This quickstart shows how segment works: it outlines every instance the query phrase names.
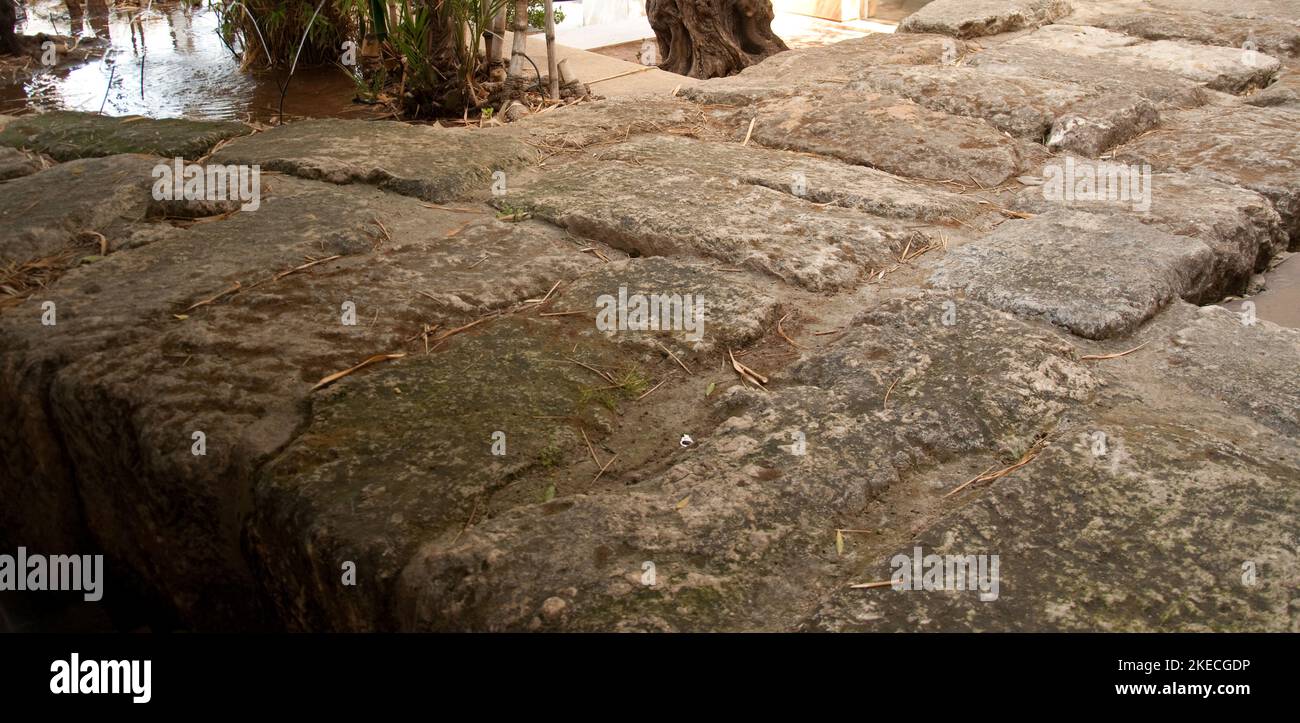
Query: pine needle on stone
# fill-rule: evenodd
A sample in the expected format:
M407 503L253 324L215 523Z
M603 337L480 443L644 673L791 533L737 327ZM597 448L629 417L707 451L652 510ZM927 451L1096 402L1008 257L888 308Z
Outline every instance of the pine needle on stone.
M990 472L992 467L944 495L944 499L953 496L970 485L993 481L1009 474L1033 461L1041 452L1046 445L1048 439L1044 437L1033 444L1017 462L994 472Z
M614 455L605 465L601 466L598 472L592 480L592 483L596 482L605 472L613 462L618 458L618 453L615 453Z
M1143 342L1143 343L1131 349L1122 352L1100 355L1087 355L1079 357L1082 360L1107 360L1122 357L1133 353L1146 346L1148 342Z
M680 366L689 374L693 376L693 373L676 355L660 342L655 342Z
M199 301L184 309L183 312L188 312L200 307L211 304L225 296L238 292L243 287L239 281L235 281L232 286L220 292L215 295Z
M388 360L401 358L407 355L403 352L398 353L374 355L354 366L345 370L331 374L321 379L317 384L312 387L311 391L317 390L372 364Z

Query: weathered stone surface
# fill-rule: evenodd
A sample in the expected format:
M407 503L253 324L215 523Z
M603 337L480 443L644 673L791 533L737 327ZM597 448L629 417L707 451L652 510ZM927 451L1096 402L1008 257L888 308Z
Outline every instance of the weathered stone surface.
M681 90L683 96L704 103L714 104L743 105L764 98L843 86L883 66L953 65L969 51L966 43L943 35L874 33L863 37L823 46L777 54L730 77L713 79Z
M0 145L37 151L61 161L130 153L140 153L171 158L182 157L193 160L203 156L221 141L250 133L252 129L240 123L145 118L137 116L111 117L90 113L70 111L55 111L38 115L24 116L6 125L0 132Z
M952 114L985 119L994 126L1013 135L1041 142L1045 139L1055 119L1067 107L1078 102L1088 95L1087 89L1081 86L1039 79L992 75L967 67L902 67L875 70L853 85L855 89L875 91L909 99L929 108Z
M1290 236L1292 249L1300 248L1300 134L1296 134L1295 115L1282 110L1247 106L1211 106L1166 116L1162 132L1149 134L1117 149L1114 158L1126 163L1147 163L1156 171L1175 170L1206 175L1217 180L1249 188L1267 197L1278 212Z
M570 417L577 421L607 414L601 406L581 401L592 381L590 373L567 360L572 345L535 328L545 324L509 318L489 325L442 353L403 360L375 374L345 380L316 396L307 428L260 474L248 527L255 568L280 618L292 630L383 630L396 628L390 607L397 576L419 543L461 530L507 486L524 486L560 462L556 435L575 433L552 420ZM356 563L357 586L343 587L340 572L346 560ZM582 356L593 365L610 362L607 354ZM492 453L499 431L503 454Z
M0 186L0 260L17 263L49 256L71 246L89 244L87 253L99 254L98 243L88 232L103 233L112 243L121 235L127 222L143 220L151 205L152 168L162 160L139 155L119 155L68 162L35 174L12 180Z
M599 101L548 110L510 125L455 130L390 123L307 122L228 143L219 159L287 169L264 178L261 208L192 221L222 206L153 202L146 177L105 176L129 157L73 162L0 184L1 247L68 255L102 232L108 253L45 276L0 263L0 545L108 555L109 591L146 591L143 609L172 611L154 626L315 630L1294 629L1300 428L1297 335L1223 310L1188 306L1239 290L1296 228L1293 110L1252 104L1280 94L1229 63L1232 33L1257 19L1279 48L1295 12L1283 2L1244 0L1222 11L1224 37L1194 36L1210 0L1152 3L1174 15L1171 49L1152 43L1156 21L1131 26L1142 38L1087 25L1019 30L971 43L945 35L882 35L819 50L786 52L685 100ZM1056 148L1103 159L1118 142L1122 161L1154 165L1150 209L1044 198L1032 181ZM1002 555L1001 599L846 588L887 576L888 559L920 539L930 551ZM704 332L597 327L598 297L642 293L703 297ZM726 351L768 378L760 391L739 382ZM1005 3L991 22L951 32L992 32L1030 2ZM944 496L967 479L1021 461L1009 475ZM508 171L507 193L485 206L494 170ZM1259 562L1262 585L1240 587L1241 562ZM41 325L44 300L57 303L58 325ZM944 3L935 10L980 11L991 3ZM344 561L356 563L357 586L343 585ZM203 431L207 454L193 455L194 431ZM324 376L351 369L327 388L312 390ZM452 208L419 200L461 198Z
M486 193L491 188L493 171L510 171L535 159L535 151L502 129L458 129L363 121L330 119L304 121L277 128L229 143L214 155L213 163L258 164L264 169L340 184L362 183L375 185L386 190L438 203L476 192Z
M1194 319L1172 336L1155 363L1156 373L1166 374L1199 396L1222 402L1234 413L1270 427L1294 440L1300 440L1300 375L1295 374L1300 365L1300 331L1277 326L1265 321L1255 321L1217 306L1199 308Z
M557 305L557 311L582 311L584 319L593 318L590 334L604 336L615 342L634 345L660 354L660 344L680 353L701 353L716 349L741 348L761 337L776 323L780 309L777 299L765 292L762 286L736 273L719 274L709 265L664 257L621 260L603 265L576 280L566 289ZM650 322L659 328L612 328L599 317L600 312L609 308L611 301L638 295L658 295L677 299L672 309L682 308L684 318L671 317L667 312L656 312ZM597 328L598 322L608 328Z
M988 630L1295 631L1294 586L1300 563L1295 553L1293 518L1300 510L1300 453L1297 446L1295 366L1298 360L1298 334L1266 323L1244 328L1235 315L1217 307L1194 308L1177 302L1167 323L1145 335L1143 351L1096 368L1108 381L1099 405L1063 421L1036 459L1010 475L964 492L956 509L912 540L860 560L859 581L891 579L891 556L922 546L923 554L1000 556L998 599L982 602L976 591L864 590L841 589L822 604L805 627L823 630ZM1246 562L1253 565L1255 576L1244 576Z
M1281 67L1280 60L1261 52L1245 52L1237 48L1222 48L1191 45L1177 41L1162 40L1114 49L1100 58L1140 67L1153 67L1171 72L1204 84L1207 88L1238 94L1265 87L1272 83Z
M1071 5L1064 0L935 0L903 20L897 30L902 33L936 33L963 38L972 38L1037 27L1054 21L1070 13Z
M1215 253L1201 240L1173 235L1127 218L1058 210L1023 221L1008 221L987 236L952 250L938 264L930 281L938 286L964 289L968 295L1007 312L1046 319L1088 339L1101 339L1128 333L1176 297L1198 299L1220 281L1210 275Z
M966 64L987 73L1016 77L1031 77L1076 84L1121 96L1135 94L1150 101L1160 109L1197 107L1206 101L1207 93L1201 86L1186 78L1164 70L1148 67L1137 73L1129 66L1113 62L1098 56L1111 49L1140 41L1134 38L1097 29L1074 26L1047 26L1022 38L1010 41L968 56Z
M1246 189L1183 173L1150 173L1148 184L1149 197L1142 199L1130 183L1130 200L1120 199L1123 189L1107 180L1118 170L1140 170L1130 166L1073 158L1052 161L1050 171L1059 178L1073 179L1076 183L1088 177L1103 181L1094 185L1102 194L1096 198L1066 198L1050 185L1027 187L1015 196L1012 205L1016 209L1039 214L1062 208L1112 215L1154 226L1173 234L1198 238L1214 251L1214 261L1211 276L1218 280L1204 292L1207 299L1243 291L1251 275L1264 269L1268 261L1287 247L1287 236L1278 215L1266 198Z
M1113 1L1102 3L1075 3L1073 14L1062 19L1062 23L1094 26L1150 40L1177 40L1242 49L1252 41L1256 50L1275 56L1293 56L1300 52L1300 26L1279 19L1259 17L1233 17L1220 6L1209 12L1177 5L1163 11L1139 0Z
M1006 43L1007 47L1049 50L1087 58L1094 62L1116 64L1122 67L1150 69L1177 75L1209 88L1232 93L1241 93L1268 85L1280 69L1280 60L1261 52L1248 55L1239 49L1210 46L1168 40L1146 41L1124 34L1087 26L1051 25Z
M1289 22L1293 23L1300 22L1300 12L1291 0L1240 0L1227 7L1217 0L1148 0L1148 4L1157 9L1174 12L1198 12L1223 15L1234 18L1250 20Z
M841 589L812 616L808 628L839 631L1297 631L1292 605L1296 564L1292 521L1300 509L1294 481L1300 473L1294 447L1228 430L1210 434L1176 410L1156 412L1136 403L1067 430L1026 468L993 483L996 487L895 551L911 559L917 546L927 555L999 555L998 599L982 603L977 591ZM889 556L865 567L860 580L888 580L893 569ZM1106 434L1108 453L1097 458L1092 447L1095 433ZM1243 564L1256 564L1257 583L1244 583Z
M407 629L510 630L527 628L717 630L786 628L834 579L834 528L855 525L862 505L909 473L973 451L1024 446L1063 412L1092 395L1097 383L1088 370L1069 358L1068 347L1016 320L973 303L960 305L958 325L942 324L945 296L928 295L887 303L863 316L836 346L797 365L766 394L733 390L721 401L727 421L694 448L675 453L672 468L638 487L563 499L564 505L518 507L471 527L458 538L430 541L403 571L398 596L399 625ZM552 596L565 600L565 614L550 621L540 613ZM806 455L791 454L795 430L807 435ZM655 585L642 584L645 561L655 563ZM882 403L892 382L898 382L889 403ZM1005 336L1022 341L1015 346L996 342Z
M1083 25L1052 24L1006 42L1007 46L1018 48L1035 48L1084 57L1104 57L1109 53L1117 49L1143 44L1143 39L1121 33Z
M601 160L618 160L637 165L684 170L782 191L818 204L829 204L862 211L880 217L925 221L945 224L971 221L982 213L978 204L958 194L895 176L875 169L810 155L728 143L700 141L675 136L645 135L620 144L602 148L596 154Z
M449 329L475 314L545 293L560 278L597 263L554 230L532 223L507 225L487 213L474 217L424 208L418 201L368 188L347 188L288 178L278 179L258 210L183 230L165 227L152 242L73 270L40 297L57 303L58 326L42 326L34 300L0 316L2 412L16 422L5 445L34 451L7 459L0 471L0 491L15 509L34 510L39 503L84 510L86 527L121 569L132 570L188 623L200 627L246 626L259 619L250 576L239 551L241 520L253 472L294 438L303 424L312 383L378 353L423 350L421 333L429 323ZM191 455L192 433L206 433L207 455ZM340 323L345 301L356 303L356 326ZM25 526L5 520L5 533L20 541ZM501 254L509 254L510 280L503 280ZM437 300L416 293L424 288L438 292ZM76 489L68 488L75 468Z
M1045 143L1049 148L1070 151L1089 157L1098 157L1113 147L1156 127L1159 121L1159 111L1154 103L1140 96L1126 95L1105 95L1083 101L1071 107L1055 120Z
M997 186L1046 158L1046 151L1027 142L1012 140L986 122L933 111L907 100L881 94L840 92L772 99L755 105L753 139L770 147L816 153L875 168L898 176L956 183L965 186ZM867 139L890 139L889 143L863 143Z
M447 320L473 320L522 300L543 298L557 281L575 276L596 265L596 257L578 252L579 246L556 229L537 222L509 223L487 216L458 214L450 219L440 217L435 234L455 221L455 226L442 235L443 241L432 246L404 249L402 262L439 269L436 282L418 284L418 295L431 304L435 316ZM416 289L417 278L398 277L392 281ZM428 240L435 241L440 237L435 235ZM376 277L376 285L384 283Z
M888 68L874 71L849 86L854 89L872 90L910 99L928 108L962 116L982 118L997 128L1019 137L1092 156L1155 126L1159 116L1153 104L1137 95L1101 92L1077 84L983 72L978 68L937 66Z
M1239 94L1269 85L1282 65L1275 57L1259 53L1248 55L1240 49L1205 46L1168 40L1146 42L1130 35L1080 25L1049 25L988 51L988 61L977 55L972 58L972 65L1005 64L1024 66L1043 61L1048 70L1025 69L1028 74L1060 73L1061 59L1043 59L1047 53L1083 58L1081 79L1093 75L1110 78L1132 75L1132 90L1158 101L1174 100L1186 106L1179 87L1166 78L1172 75L1214 90ZM1139 77L1148 72L1158 73L1153 79ZM1062 72L1069 73L1069 61Z
M0 181L4 181L35 173L43 168L39 155L34 153L6 147L0 149Z
M1279 74L1278 80L1271 86L1247 98L1245 102L1253 106L1270 107L1293 112L1300 112L1300 63L1293 62L1285 65Z
M652 98L604 99L570 107L559 107L544 113L532 114L509 126L509 132L549 153L564 149L580 149L599 142L626 138L630 135L649 132L659 132L699 123L704 114L699 108L684 100Z
M860 274L896 254L914 234L900 224L832 206L820 206L779 191L679 169L635 166L618 162L603 163L582 159L563 165L550 165L534 182L511 186L508 194L493 201L506 211L525 211L581 235L597 239L637 256L691 256L717 259L726 265L750 267L812 290L836 289L855 282ZM600 178L600 193L593 193L590 180Z

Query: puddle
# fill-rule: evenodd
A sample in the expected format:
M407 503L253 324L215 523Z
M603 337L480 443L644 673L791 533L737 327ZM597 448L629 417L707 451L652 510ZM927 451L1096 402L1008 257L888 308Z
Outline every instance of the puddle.
M180 0L154 0L133 8L117 2L111 9L105 0L28 0L22 3L25 15L18 32L30 35L42 33L107 39L107 46L96 50L86 64L43 71L25 82L0 87L0 113L17 113L25 107L42 110L65 109L102 112L115 116L134 114L160 118L268 121L276 116L280 95L276 80L284 73L243 70L217 32L218 15L205 4L193 4ZM340 67L300 69L294 74L284 106L286 116L329 117L362 117L371 113L370 107L352 103L356 85Z
M1290 255L1273 270L1266 274L1267 284L1266 290L1247 300L1255 303L1255 313L1257 317L1287 327L1300 328L1300 253ZM1236 311L1240 311L1245 300L1238 300L1222 304L1227 308Z

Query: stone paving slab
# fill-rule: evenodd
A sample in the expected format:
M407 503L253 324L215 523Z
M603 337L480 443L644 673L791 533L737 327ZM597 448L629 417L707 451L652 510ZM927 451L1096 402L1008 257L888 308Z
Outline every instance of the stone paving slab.
M634 134L652 132L662 132L676 128L693 126L702 122L704 114L697 106L682 99L666 98L641 98L637 99L605 99L583 103L573 107L560 107L537 114L531 114L508 126L507 132L540 149L546 154L568 149L580 149L598 143L614 140L623 140Z
M499 129L471 130L352 120L306 120L240 139L222 147L213 157L213 163L259 165L264 169L340 184L363 183L439 204L475 193L487 193L493 182L493 173L512 170L536 159L535 150Z
M934 0L910 15L899 24L898 33L938 33L963 38L975 38L1031 28L1053 22L1069 13L1072 6L1065 0Z
M1039 163L1047 154L1043 147L1010 138L984 121L935 112L910 101L874 92L834 93L771 99L755 104L753 139L765 146L823 155L874 168L902 177L983 187L996 187ZM863 142L863 139L890 138L890 143Z
M916 589L842 589L813 613L805 629L827 631L1018 631L1296 632L1291 606L1296 562L1290 521L1300 510L1292 481L1300 472L1293 446L1226 433L1208 434L1173 417L1132 405L1074 428L1013 478L998 481L997 488L863 570L861 582L883 581L920 554L951 556L998 555L997 599L982 601L972 576L969 590L921 590L923 575L916 578ZM1098 459L1091 450L1095 434L1107 435L1109 453ZM1243 565L1254 564L1258 581L1245 584Z
M74 111L54 111L46 113L22 117L6 124L0 132L0 145L42 152L60 161L132 153L146 154L170 158L179 157L194 160L204 155L222 141L251 133L253 129L240 123L170 119L154 119L137 116L113 117Z
M1276 82L1267 88L1246 98L1245 102L1250 105L1273 108L1295 112L1300 112L1300 62L1293 61L1284 65Z
M854 89L871 90L909 99L929 108L956 115L983 118L997 128L1019 137L1040 141L1046 138L1056 118L1067 108L1089 96L1088 90L1082 86L1038 79L988 75L970 67L903 67L876 70L854 84Z
M1260 51L1249 56L1240 49L1209 46L1170 40L1146 41L1124 34L1086 26L1050 25L1023 37L1008 41L1007 46L1048 49L1086 57L1096 62L1167 72L1187 79L1211 89L1238 94L1266 86L1271 83L1281 66L1281 61Z
M663 347L686 356L733 348L741 349L760 338L775 326L781 307L777 299L768 293L771 285L758 283L742 274L716 272L714 265L656 256L622 260L603 265L577 279L565 289L556 305L557 312L580 311L582 320L593 322L585 335L605 337L617 343L636 346L659 356ZM639 304L638 295L649 305L651 298L666 299L668 306L645 307L649 315L642 325L634 315L619 322L619 310L630 313L629 305Z
M350 379L316 396L306 428L260 473L248 528L253 564L281 619L293 630L395 630L390 606L399 572L421 542L459 531L508 486L521 486L560 463L556 419L572 415L587 422L610 412L594 402L582 402L584 391L592 386L590 372L568 361L571 345L534 328L544 324L522 319L502 319L459 341L447 353L404 359L380 373ZM359 578L354 590L342 588L340 576L344 561L355 563ZM590 364L612 364L617 358L608 353L581 355Z
M136 590L185 629L397 630L1292 629L1297 459L1297 333L1202 303L1219 302L1296 241L1294 113L1266 71L1234 60L1236 32L1257 20L1269 49L1281 53L1297 14L1287 2L1240 0L1233 8L1154 0L1149 12L1177 15L1162 38L1155 19L1105 28L1063 13L1096 3L939 1L926 10L944 34L899 33L786 54L674 98L582 102L503 125L454 129L386 122L306 121L222 143L216 162L262 165L264 199L256 210L155 202L141 172L154 158L123 156L65 163L0 184L0 203L17 209L0 249L36 255L102 232L109 253L40 282L27 300L0 308L0 417L0 537L58 551L104 550L118 590ZM887 575L889 558L920 543L928 550L1004 556L1000 599L846 588ZM1043 197L1044 164L1111 158L1152 166L1150 207ZM704 332L596 324L602 298L635 293L704 298ZM138 139L146 120L108 120L95 149ZM946 498L964 480L1024 459L1024 467ZM1261 585L1238 588L1243 561L1258 562ZM741 381L727 350L765 379ZM56 303L58 324L42 325L43 301ZM347 561L356 564L357 587L340 585ZM353 371L314 391L325 375Z
M1208 48L1204 46L1194 46L1178 41L1160 40L1113 50L1102 57L1106 60L1113 60L1135 66L1165 69L1201 83L1212 89L1236 94L1240 94L1266 87L1273 82L1282 66L1278 59L1260 52L1248 54L1237 48Z
M1129 163L1146 163L1158 171L1172 170L1206 175L1214 179L1248 188L1262 194L1272 202L1291 238L1291 248L1295 249L1300 241L1300 135L1296 132L1295 115L1283 110L1245 106L1214 106L1167 115L1161 130L1138 139L1116 150L1115 159Z
M1255 50L1278 57L1295 56L1300 53L1300 27L1295 22L1256 15L1239 17L1226 13L1220 4L1209 11L1175 3L1165 10L1137 0L1113 1L1102 3L1075 3L1073 14L1060 20L1064 24L1089 25L1149 40L1176 40L1241 49L1246 49L1248 42L1253 42Z
M1129 199L1120 198L1123 188L1117 188L1106 180L1114 174L1135 171L1133 166L1068 157L1055 160L1043 169L1042 185L1031 185L1017 193L1010 205L1017 210L1040 214L1063 208L1109 215L1157 227L1172 234L1200 239L1214 251L1215 259L1210 275L1215 279L1206 297L1212 299L1222 295L1243 292L1251 275L1264 270L1270 260L1286 250L1288 239L1280 218L1267 199L1257 193L1200 176L1180 173L1150 173L1147 182L1148 198L1140 198L1131 184ZM1052 179L1070 178L1075 185L1089 178L1097 179L1094 185L1101 193L1098 197L1066 198L1062 193L1065 184L1053 185Z
M1233 412L1295 439L1300 438L1300 377L1294 373L1300 360L1300 332L1242 316L1214 306L1200 308L1192 321L1177 331L1155 365L1157 372L1167 374L1197 396L1221 402Z
M1225 15L1229 17L1247 20L1274 21L1294 24L1300 21L1300 14L1291 0L1240 0L1227 8L1216 0L1149 0L1151 6L1157 9L1172 12L1196 12Z
M413 199L372 189L276 178L258 211L160 234L158 239L69 272L47 293L1 316L3 389L16 391L0 400L4 410L28 421L14 429L14 445L38 451L0 467L0 489L23 510L47 503L86 511L85 523L109 556L137 574L190 624L218 628L261 616L239 548L243 481L299 433L314 382L380 353L422 352L421 332L433 324L450 331L481 313L543 295L560 279L598 262L551 228L498 221L486 210L468 221L465 214L427 209ZM41 299L57 303L58 325L40 325ZM190 450L196 429L206 434L207 454L196 458ZM511 280L504 284L494 255L510 254ZM50 398L49 413L23 412L31 399ZM158 539L169 541L166 560L151 555ZM348 300L355 304L356 325L342 323ZM76 492L54 484L70 475L76 469Z
M143 220L153 204L149 191L155 181L151 169L164 160L141 155L119 155L68 162L0 185L0 260L17 263L47 257L74 245L87 248L86 254L99 254L99 245L91 232L104 234L112 242L116 242L125 222Z
M874 72L849 86L856 90L872 90L907 98L931 109L962 116L982 118L995 127L1017 137L1093 156L1154 127L1159 119L1154 104L1136 95L1101 91L1077 84L986 73L977 68L936 66L886 69Z
M803 629L845 631L1297 631L1293 607L1295 575L1300 569L1291 522L1300 504L1300 464L1294 412L1298 399L1292 371L1300 357L1300 333L1264 322L1246 328L1233 313L1214 306L1197 308L1178 303L1167 323L1143 336L1149 346L1129 357L1100 363L1096 372L1107 380L1100 405L1063 422L1032 462L983 491L977 487L960 494L970 499L909 540L859 556L857 581L888 580L921 549L923 555L998 555L997 598L981 601L979 589L936 590L914 589L849 589L847 585L825 599ZM1206 382L1216 386L1215 394L1204 394ZM1209 428L1197 420L1217 419Z
M773 150L751 145L693 140L679 136L645 135L619 144L602 148L595 155L602 160L619 160L641 167L650 166L696 172L785 192L817 204L826 204L863 211L874 216L949 224L972 221L984 213L978 202L936 185L923 184L874 169L807 154Z
M1197 298L1217 282L1210 275L1214 254L1210 247L1197 239L1176 236L1125 218L1057 210L1023 221L1007 221L987 236L952 250L939 262L930 282L939 286L964 290L968 295L1003 310L1056 323L1085 338L1102 339L1130 333L1176 297Z
M1208 100L1209 94L1203 87L1189 79L1166 70L1147 68L1135 73L1131 67L1096 57L1116 40L1096 29L1078 28L1063 32L1053 30L1054 26L1048 26L1034 36L1033 43L1007 42L970 55L965 63L984 72L1014 77L1032 77L1063 83L1070 83L1118 94L1133 93L1151 101L1160 109L1197 107Z
M848 526L864 503L898 481L902 470L924 468L972 450L1020 444L1092 393L1096 382L1058 340L1031 332L1023 323L973 303L961 304L959 325L943 326L944 296L931 295L887 303L861 317L834 351L811 356L781 379L771 394L733 390L726 399L726 420L705 443L673 457L671 469L633 489L570 498L564 506L516 508L468 530L456 540L426 543L403 571L398 596L398 623L407 630L563 630L706 630L781 629L834 578L834 528ZM791 454L794 430L806 434L806 455ZM642 583L647 560L656 568L654 585ZM892 382L901 378L896 399L881 404ZM1006 334L1023 342L1012 347L995 342Z
M39 154L12 148L0 148L0 181L5 181L35 173L43 168Z
M583 236L598 240L637 256L687 256L713 259L726 266L752 268L811 290L829 290L846 286L891 259L916 234L898 223L831 206L820 206L783 192L676 169L641 168L625 163L578 160L561 166L551 166L534 182L515 186L493 202L505 212L526 212ZM601 194L590 194L589 178L601 178Z
M858 80L884 66L954 65L971 50L965 42L941 35L875 33L866 36L824 46L777 54L731 77L714 79L683 89L681 95L694 101L709 104L744 105L764 98L837 87Z

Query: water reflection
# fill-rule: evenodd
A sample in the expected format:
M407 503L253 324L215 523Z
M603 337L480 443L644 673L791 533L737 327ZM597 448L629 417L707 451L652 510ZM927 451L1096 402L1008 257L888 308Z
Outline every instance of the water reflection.
M13 112L23 104L39 109L103 110L104 114L267 121L275 117L280 95L276 71L244 71L218 34L219 16L205 4L180 0L157 0L140 5L104 0L27 0L20 31L29 34L43 33L105 39L108 46L79 67L45 70L18 86L0 90L0 112ZM319 117L360 117L371 109L350 103L355 91L354 83L337 67L297 70L285 103L285 115Z

